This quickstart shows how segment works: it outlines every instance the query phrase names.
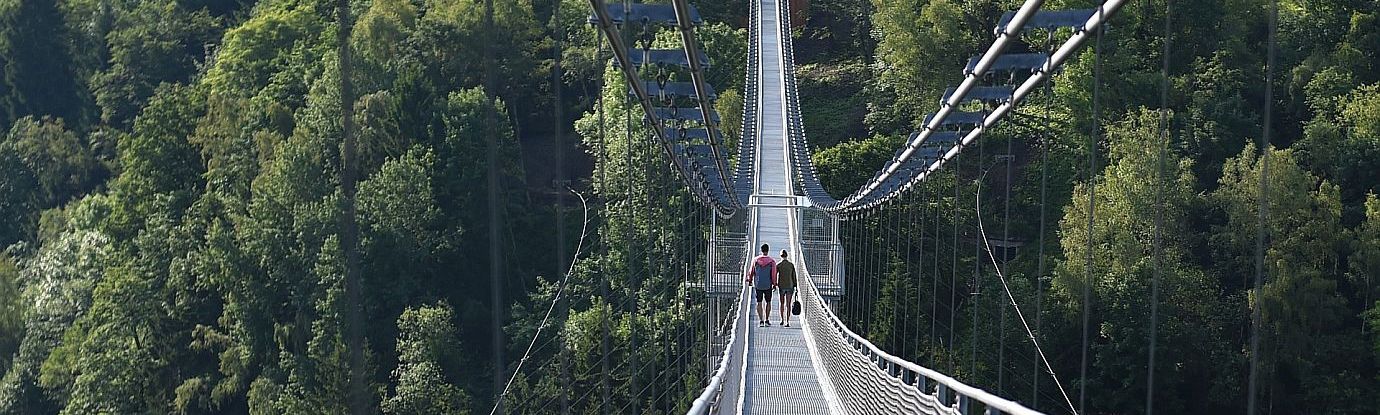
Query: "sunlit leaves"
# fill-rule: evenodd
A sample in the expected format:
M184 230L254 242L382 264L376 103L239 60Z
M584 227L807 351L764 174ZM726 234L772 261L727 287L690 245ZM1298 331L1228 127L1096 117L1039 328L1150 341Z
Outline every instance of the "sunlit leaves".
M59 345L68 327L88 310L92 301L92 290L105 276L105 267L109 264L111 252L109 239L101 234L89 231L75 231L63 235L60 239L48 243L31 259L24 262L20 280L28 310L25 314L25 334L11 367L0 382L0 408L5 412L25 413L40 412L54 412L62 406L62 395L55 391L43 391L38 386L40 369L52 350Z
M455 318L452 308L445 301L438 304L407 308L398 319L399 338L397 342L398 367L392 372L396 384L395 391L383 404L384 413L393 414L468 414L469 396L453 384L452 378L461 374L452 372L461 369L457 365L461 346L457 332L453 325Z

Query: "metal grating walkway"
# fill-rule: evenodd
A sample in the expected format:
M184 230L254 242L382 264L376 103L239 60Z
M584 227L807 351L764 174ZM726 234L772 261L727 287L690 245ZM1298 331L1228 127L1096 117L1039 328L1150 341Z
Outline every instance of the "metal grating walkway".
M756 327L755 307L749 306L743 311L749 313L748 349L743 377L744 385L740 410L746 414L828 414L830 406L816 370L799 316L792 317L793 327ZM758 114L759 134L756 164L755 203L776 206L794 203L791 175L789 168L789 141L786 136L785 97L782 75L782 51L777 0L759 0L760 61ZM794 221L789 207L757 207L753 209L754 227L752 234L754 249L764 243L772 247L772 256L777 257L782 248L790 249L794 255L791 261L800 262L800 254L791 229ZM780 319L778 294L774 293L771 320L778 324Z
M746 381L744 414L828 414L828 405L819 383L799 320L793 317L792 327L770 326L772 327L749 327L751 341L748 354L748 369Z

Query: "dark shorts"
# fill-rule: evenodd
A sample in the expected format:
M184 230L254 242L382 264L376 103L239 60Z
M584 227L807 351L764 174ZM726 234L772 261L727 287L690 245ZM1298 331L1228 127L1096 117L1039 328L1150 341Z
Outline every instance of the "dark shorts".
M791 295L794 293L795 289L794 287L790 288L782 288L778 287L778 292L782 295Z
M771 298L772 289L762 290L753 288L756 293L756 301L761 302L765 301L770 302Z

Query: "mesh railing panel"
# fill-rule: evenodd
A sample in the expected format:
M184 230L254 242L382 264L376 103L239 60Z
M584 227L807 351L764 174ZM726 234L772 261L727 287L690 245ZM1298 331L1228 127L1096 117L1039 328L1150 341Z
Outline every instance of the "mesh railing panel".
M812 270L811 277L821 295L832 298L842 296L844 275L842 265L843 251L836 234L837 219L820 209L806 208L799 210L799 222L797 228L800 236L801 254L808 269Z
M920 389L904 382L901 378L889 375L885 369L888 363L879 364L875 358L860 352L854 340L845 335L838 320L833 317L814 281L811 261L807 259L803 272L810 276L801 286L802 315L806 321L806 334L815 345L818 364L822 364L841 406L850 413L941 414L958 414L957 408L943 405L937 396L921 393Z
M743 285L742 269L747 260L748 244L746 235L739 233L722 233L714 238L710 248L712 253L713 271L708 274L706 284L706 293L712 296L733 296L738 294Z
M806 334L814 344L817 364L822 366L839 404L849 413L870 414L971 414L981 410L990 413L1039 414L1034 411L959 382L951 377L889 355L854 333L839 320L825 302L813 278L803 278L800 299ZM811 267L807 260L801 272L810 275Z

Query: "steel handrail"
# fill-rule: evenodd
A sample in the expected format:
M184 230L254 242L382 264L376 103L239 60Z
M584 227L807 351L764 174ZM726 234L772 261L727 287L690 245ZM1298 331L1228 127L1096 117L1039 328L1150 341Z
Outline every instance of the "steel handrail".
M733 205L725 205L715 197L703 177L692 175L689 169L676 154L672 145L663 128L659 128L662 124L655 113L655 106L634 68L628 55L628 50L619 32L614 26L604 0L589 0L595 15L596 25L609 41L612 50L629 87L636 94L648 121L657 128L651 128L658 138L671 163L690 189L702 202L714 208L715 214L723 218L731 217L736 210L736 198L731 201ZM697 98L703 100L705 96L698 94ZM726 172L721 171L719 176L724 176ZM698 177L698 184L694 179Z
M977 139L990 128L994 126L1004 118L1031 93L1053 74L1053 69L1060 66L1069 59L1086 40L1092 36L1125 4L1126 0L1109 0L1098 7L1098 11L1093 14L1077 33L1064 42L1059 49L1045 60L1041 70L1029 77L1017 88L1010 99L991 111L984 119L982 124L970 131L953 147L905 185L898 187L890 193L863 205L847 207L853 211L870 209L907 190L930 174L942 167L944 163L956 156L966 146ZM911 152L923 140L918 137L912 143ZM884 178L879 177L875 182L879 185ZM929 129L920 134L927 138ZM938 115L933 122L939 122Z
M702 66L700 60L696 58L696 52L700 50L694 33L695 25L691 17L689 7L686 0L673 0L672 4L677 18L677 26L681 34L682 40L686 55L693 84L698 98L697 102L704 116L702 121L709 134L710 147L722 182L726 191L733 189L733 183L728 175L726 156L722 154L721 147L722 139L718 124L710 116L713 112L713 105L707 97L707 89Z
M729 340L725 343L724 351L717 365L714 374L703 391L693 402L687 413L692 415L709 414L711 410L717 407L722 397L722 392L724 381L724 376L729 367L731 355L730 351L734 350L734 344L743 339L739 337L739 323L742 319L737 315L743 310L738 310L742 297L747 296L747 285L744 285L734 303L733 322L731 328Z
M1029 0L1004 29L999 31L999 37L979 61L975 69L967 74L964 81L937 112L929 124L910 141L902 155L892 160L867 184L845 199L841 206L832 210L855 211L871 209L906 191L959 153L965 147L1006 116L1027 96L1052 75L1054 69L1070 59L1079 47L1124 5L1125 0L1109 0L1098 6L1096 10L1072 37L1065 41L1059 49L1045 60L1041 70L1029 77L1016 89L1011 98L985 116L981 125L968 132L966 136L933 163L903 185L897 187L884 195L869 198L870 194L878 188L903 165L956 107L1005 48L1005 43L1018 34L1036 10L1026 8L1039 0Z

